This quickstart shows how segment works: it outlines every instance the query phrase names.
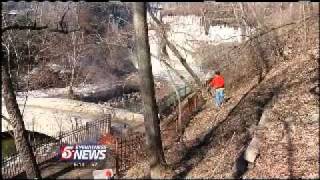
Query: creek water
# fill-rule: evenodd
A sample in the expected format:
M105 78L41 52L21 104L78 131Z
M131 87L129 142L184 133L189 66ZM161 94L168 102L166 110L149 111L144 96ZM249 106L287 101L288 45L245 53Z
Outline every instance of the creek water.
M92 93L92 96L87 96L85 100L82 99L82 101L91 102L99 104L104 104L108 105L112 107L125 109L137 113L143 113L143 108L142 101L140 93L135 89L129 89L128 87L127 91L123 91L122 93L114 93L111 98L109 94L105 97L102 96L108 93L99 92L98 96ZM11 134L14 134L11 132L6 132L1 132L2 140L2 158L6 158L11 155L17 153L15 147L14 140ZM120 120L112 120L112 128L118 132L122 132L122 130L126 128L130 129L135 128L136 124L130 125L127 123ZM42 141L49 138L53 139L53 137L37 132L27 131L30 138L31 143ZM77 113L73 116L81 116L83 120L87 119L92 119L99 118L89 114L85 114ZM67 113L72 113L71 111ZM51 119L48 116L46 117ZM89 143L92 141L88 142Z

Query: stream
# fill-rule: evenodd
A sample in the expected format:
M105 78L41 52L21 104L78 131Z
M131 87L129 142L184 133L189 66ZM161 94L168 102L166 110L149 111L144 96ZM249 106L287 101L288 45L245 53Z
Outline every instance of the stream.
M73 104L62 95L62 90L55 91L59 94L55 94L53 90L47 90L42 93L39 89L35 95L40 94L40 98L39 96L32 97L32 91L29 95L27 105L24 114L25 126L28 127L33 123L33 118L37 119L38 123L41 123L41 127L44 128L48 127L50 131L52 130L51 126L48 119L59 122L65 127L66 120L70 119L70 117L76 117L80 121L75 124L82 125L87 122L93 121L95 119L99 118L101 112L100 112L99 108L92 109L90 103L93 103L99 105L99 107L110 107L128 110L128 111L141 114L143 113L142 101L140 92L135 88L124 88L118 85L113 88L107 88L97 87L90 93L80 93L80 101ZM16 153L16 151L13 138L8 131L4 131L1 133L2 139L2 157L4 158L12 154ZM112 128L117 131L121 131L125 128L139 130L142 123L132 121L128 122L124 119L114 119L112 122ZM31 131L32 129L28 128L27 132L31 143L42 141L49 138L54 138L49 135ZM168 92L163 93L161 90L167 91L168 88L161 87L156 89L158 93L158 101L162 94L167 94ZM23 101L24 94L19 92L17 99L20 102L19 107ZM77 111L72 111L77 109Z

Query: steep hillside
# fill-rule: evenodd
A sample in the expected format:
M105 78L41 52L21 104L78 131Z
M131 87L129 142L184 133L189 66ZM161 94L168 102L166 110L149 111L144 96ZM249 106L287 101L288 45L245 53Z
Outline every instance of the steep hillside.
M236 97L242 99L238 102L228 102L218 113L209 108L198 114L186 131L190 133L194 130L199 130L210 129L207 134L207 138L204 139L204 144L200 149L196 148L196 153L183 163L184 165L194 160L196 161L180 175L189 178L202 177L206 178L211 177L219 178L233 177L256 178L270 178L274 177L291 178L303 177L304 178L314 178L318 177L319 167L318 161L319 157L319 89L318 84L319 74L318 70L319 64L319 36L315 34L308 36L310 44L306 47L302 47L300 43L296 41L303 30L297 29L287 36L291 37L286 42L292 51L283 59L279 60L265 76L260 83L255 83L249 91L245 91L245 84L239 85L238 90L243 89L246 93L242 94L237 91L230 91L231 100ZM260 141L259 155L254 163L248 164L244 159L244 152L253 137L258 137ZM191 134L195 136L199 138L199 135Z
M193 119L194 123L193 127L198 125L197 129L203 129L209 124L208 143L201 147L201 150L197 152L203 156L188 173L185 173L187 178L204 177L240 177L244 174L246 178L297 177L317 177L319 169L318 161L319 155L319 141L318 137L319 131L319 113L318 109L319 103L317 96L313 91L317 85L315 81L319 78L317 72L317 62L310 59L302 58L291 62L282 64L281 68L276 68L270 72L262 82L254 86L245 94L236 93L232 94L241 98L240 102L230 108L234 102L229 103L218 113L203 111L197 117ZM261 146L260 149L260 155L251 169L247 171L247 164L242 158L243 153L254 134L259 137ZM264 115L266 123L262 126L257 126L262 115ZM287 73L289 76L282 75Z
M227 82L233 88L227 89L227 97L231 98L219 110L214 107L210 98L203 110L193 118L184 132L183 138L168 146L164 146L167 163L175 170L174 178L319 178L319 89L318 85L319 73L319 40L318 17L308 22L309 32L307 39L308 44L303 44L304 28L298 26L282 29L281 40L284 44L283 54L273 57L271 66L261 75L256 68L252 67L254 63L247 63L242 67L248 67L248 71L241 69L239 73L234 70L227 71L235 74L225 76L231 78L240 76L242 80L232 79ZM143 161L136 166L129 170L126 177L147 177L148 164ZM253 162L248 162L245 155L252 139L258 139L257 156L253 158ZM169 137L163 136L165 143Z

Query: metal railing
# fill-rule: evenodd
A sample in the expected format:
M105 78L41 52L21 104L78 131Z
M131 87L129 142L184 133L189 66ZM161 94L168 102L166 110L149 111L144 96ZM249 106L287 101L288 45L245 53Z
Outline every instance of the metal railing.
M172 93L166 96L162 99L161 100L158 104L159 110L159 114L161 115L171 113L166 111L168 111L172 108L171 107L176 105L177 103L177 96L175 92L172 92ZM191 88L190 87L185 85L177 90L179 94L181 102L183 100L184 100L187 96L193 92Z
M86 125L73 130L61 133L56 136L50 140L46 139L32 146L37 162L39 165L57 157L59 148L62 144L74 144L96 141L106 132L108 119L112 119L109 113L104 119L86 123ZM126 135L128 136L116 138L114 146L113 153L116 159L116 174L120 177L142 157L146 157L145 142L145 134L137 132L137 133ZM200 92L196 92L193 96L189 96L193 91L189 86L185 86L178 89L179 95L182 101L187 98L187 102L182 108L182 116L183 121L181 125L185 127L192 114L204 103ZM16 154L2 161L2 178L12 178L24 172L22 164L22 160L19 154ZM177 111L177 99L175 91L160 101L159 109L162 108L160 112L164 112L165 108L171 107L173 111Z
M135 132L137 133L130 134L125 137L121 137L116 139L115 144L115 148L114 153L116 162L115 163L116 173L118 177L119 177L123 176L126 171L138 162L141 158L146 157L146 153L145 138L145 134L140 132Z
M145 142L145 133L135 132L137 133L127 135L127 136L116 139L113 146L113 153L115 156L115 170L118 177L122 177L125 173L128 170L139 161L140 161L147 156L147 152ZM180 133L182 133L189 121L192 115L199 110L204 103L204 100L202 96L201 91L198 91L191 95L192 91L188 91L188 87L179 88L182 93L184 100L182 107L181 118L182 119ZM177 113L178 109L176 104L173 108L173 113ZM172 120L177 120L177 114Z
M196 92L198 93L195 93L189 97L189 96L187 97L186 102L186 103L182 105L181 116L181 122L179 130L180 133L182 133L186 127L189 122L191 118L203 105L205 101L200 91ZM178 110L176 107L176 115ZM176 117L176 120L178 120L178 117Z
M36 158L37 164L41 165L47 161L57 158L59 147L64 144L72 144L85 143L94 141L98 141L101 135L105 133L107 129L107 123L109 118L110 120L112 115L108 114L102 119L91 122L87 122L86 125L80 127L74 130L69 131L61 133L54 137L49 139L45 139L32 146L34 154ZM2 178L12 178L24 172L23 165L22 159L20 154L15 154L2 160Z

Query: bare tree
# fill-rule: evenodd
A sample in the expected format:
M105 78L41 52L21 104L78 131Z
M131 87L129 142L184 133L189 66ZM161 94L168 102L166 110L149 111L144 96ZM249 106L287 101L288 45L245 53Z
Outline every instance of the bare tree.
M306 52L307 48L306 47L307 43L307 38L308 30L306 22L306 9L305 4L303 1L301 5L302 7L301 6L302 12L302 18L300 19L303 19L304 31L304 42L303 40L304 46L303 46Z
M162 38L173 53L178 59L184 67L194 80L197 86L201 87L201 81L199 77L197 75L192 69L186 61L186 59L182 57L181 53L179 51L172 42L169 41L167 37L167 33L165 29L166 29L161 21L155 17L153 13L150 10L150 6L149 9L149 13L154 22L156 23L158 27L161 31Z
M190 86L190 82L189 84L182 75L181 75L173 68L165 61L167 60L164 60L160 61L167 65L167 73L170 79L170 82L175 92L178 103L178 118L176 124L176 132L181 132L181 124L182 126L181 119L181 102L180 95L178 91L178 89L169 70L169 68L179 76L184 82ZM162 57L169 59L169 56L166 47L166 41L163 39L161 39L160 44L160 53L158 58L160 59L160 60L164 58ZM160 17L160 22L162 22L161 15ZM158 32L159 34L162 32Z
M176 74L181 80L185 82L185 84L189 85L191 88L191 85L184 76L183 76L167 62L169 60L169 56L167 50L167 45L166 41L162 38L161 38L160 43L160 58L159 58L161 62L162 62ZM157 33L159 37L161 37L163 32L159 31L159 28ZM162 17L161 15L159 21L162 22Z
M24 24L8 23L4 23L4 27L2 27L2 32L7 33L5 37L9 39L7 42L2 44L5 48L7 52L7 56L5 60L2 61L2 86L4 101L9 118L2 118L8 121L11 126L12 124L13 131L13 135L17 151L23 163L22 165L28 179L37 178L41 178L41 172L37 164L36 158L32 148L31 143L28 139L28 134L26 130L25 125L23 121L23 117L18 105L16 98L15 91L13 87L12 75L10 67L10 46L13 48L18 61L20 59L17 50L20 47L15 47L13 38L11 36L18 32L16 31L13 34L12 30L25 30L29 30L28 35L30 35L30 30L39 30L48 29L48 26L38 26L34 20L34 23ZM27 44L28 49L27 56L28 63L31 58L31 42L29 38ZM48 31L53 32L57 32L66 33L71 32L68 30L49 29ZM10 121L7 120L10 119Z
M159 58L160 62L162 63L173 72L174 72L175 75L179 77L182 81L190 87L192 86L185 77L174 68L167 62L170 60L169 57L165 58L166 57L159 57L152 54L151 55L152 57Z
M41 178L41 174L34 155L32 148L28 139L27 131L26 131L22 116L17 103L16 98L12 84L8 67L8 63L6 59L2 63L2 81L3 94L6 107L8 113L12 123L13 127L14 137L16 148L22 159L24 169L28 178Z
M149 153L149 157L150 169L151 178L160 177L160 171L166 163L165 161L161 138L160 129L160 122L158 116L158 109L156 103L154 85L150 55L150 48L148 38L148 31L146 19L146 3L142 2L134 3L133 2L134 22L135 36L136 54L138 62L140 76L141 90L142 98L144 106L144 121L146 132L146 141Z
M84 42L83 33L81 32L82 33L78 35L74 32L71 33L72 48L71 52L67 54L68 63L70 67L71 73L71 77L69 82L68 95L70 98L74 98L74 93L73 88L76 75L76 67L78 66L80 57L82 52L84 49Z

